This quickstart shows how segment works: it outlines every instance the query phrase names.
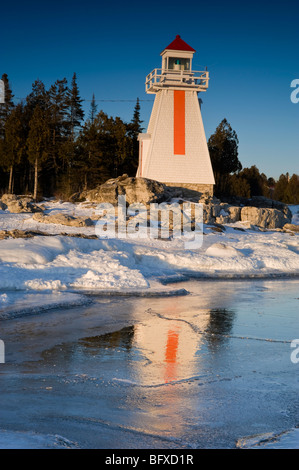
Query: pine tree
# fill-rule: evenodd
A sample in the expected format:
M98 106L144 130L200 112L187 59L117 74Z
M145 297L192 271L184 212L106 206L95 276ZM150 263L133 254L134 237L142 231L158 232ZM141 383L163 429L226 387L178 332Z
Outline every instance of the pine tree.
M77 82L77 77L75 72L73 76L70 90L68 91L69 123L70 131L72 136L77 128L81 127L81 123L84 118L84 112L82 108L82 101L83 101L80 97Z
M26 97L26 101L28 109L31 111L31 115L33 114L34 110L37 105L42 109L44 110L48 108L49 104L49 98L44 84L41 80L37 79L32 85L32 90L30 94Z
M48 156L48 150L50 134L49 122L49 115L44 111L37 105L35 109L29 126L30 128L27 140L28 156L30 163L34 165L34 192L33 196L36 201L38 192L38 176L42 165L46 160Z
M98 107L95 100L95 95L93 94L91 103L90 108L90 114L89 116L91 124L93 124L97 113L97 107Z
M128 131L128 135L131 140L131 153L129 157L125 163L125 172L132 176L135 175L137 170L139 157L139 146L138 137L139 133L142 133L143 129L141 125L143 121L140 118L140 106L139 97L137 99L132 120L127 126Z
M238 158L238 147L239 141L236 133L232 128L226 119L223 119L216 129L215 133L211 135L208 141L208 146L216 182L215 192L219 197L227 184L227 176L232 173L238 172L243 168Z
M13 178L13 173L14 167L20 163L23 154L25 150L25 139L23 121L23 105L19 104L12 110L6 121L5 126L5 135L4 144L2 148L3 154L1 159L2 161L2 165L6 167L9 171L9 179L8 192L12 194Z

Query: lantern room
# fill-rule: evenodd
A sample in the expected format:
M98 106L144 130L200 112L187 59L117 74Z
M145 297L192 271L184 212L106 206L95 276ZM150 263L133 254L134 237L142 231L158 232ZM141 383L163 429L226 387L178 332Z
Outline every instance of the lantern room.
M184 41L177 35L174 41L173 41L163 50L161 54L162 58L162 71L165 72L169 70L174 71L191 71L193 54L195 53L195 50Z

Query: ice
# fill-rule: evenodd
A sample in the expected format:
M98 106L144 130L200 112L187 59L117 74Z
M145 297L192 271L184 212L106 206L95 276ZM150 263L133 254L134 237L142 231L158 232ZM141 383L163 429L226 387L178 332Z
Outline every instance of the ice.
M32 315L47 311L51 309L72 307L89 304L92 301L88 297L78 294L66 292L41 292L43 293L35 292L10 291L6 294L2 294L0 297L0 320L28 315ZM1 302L1 298L6 300Z
M77 448L76 444L73 443L59 435L45 435L37 433L29 432L17 432L6 430L0 430L0 449L43 449L52 448L50 449Z
M293 429L278 433L272 432L249 437L240 439L237 442L236 447L240 448L259 449L299 449L299 428L295 428Z

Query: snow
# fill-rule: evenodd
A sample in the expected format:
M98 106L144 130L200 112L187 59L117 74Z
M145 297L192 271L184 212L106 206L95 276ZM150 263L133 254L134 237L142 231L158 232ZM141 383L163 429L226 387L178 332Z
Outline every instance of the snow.
M95 225L90 227L71 227L55 224L44 224L34 221L31 214L11 214L7 211L0 211L0 229L13 230L11 229L37 230L53 236L36 236L32 238L0 240L0 309L8 302L7 294L11 291L41 292L52 291L58 292L90 290L107 291L128 291L133 292L150 291L155 281L163 280L164 284L176 276L191 277L228 278L287 276L299 275L299 241L297 234L285 233L278 231L260 231L257 227L244 228L244 224L228 224L224 232L214 232L204 225L203 245L198 249L187 249L182 239L169 239L163 240L144 238L114 239L91 239L75 237L74 234L95 235ZM43 204L46 213L62 212L66 214L95 218L97 205L82 203L76 204L44 200ZM297 223L299 216L299 206L290 206L293 213L293 223ZM242 231L236 229L243 227Z
M290 205L289 207L291 211L293 216L292 219L292 223L295 224L299 225L299 205Z

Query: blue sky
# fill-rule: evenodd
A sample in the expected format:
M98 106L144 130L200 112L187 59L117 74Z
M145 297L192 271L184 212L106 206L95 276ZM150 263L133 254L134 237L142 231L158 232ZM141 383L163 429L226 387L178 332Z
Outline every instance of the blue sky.
M239 157L244 167L255 165L269 176L277 177L282 173L299 173L299 104L292 103L290 99L292 80L299 78L298 18L299 10L298 2L288 0L278 3L267 1L233 1L195 2L169 1L127 2L51 0L29 0L25 2L17 1L1 5L1 30L0 75L7 72L16 98L23 98L30 92L32 83L39 77L48 87L57 79L65 77L70 81L76 71L81 97L90 101L94 92L97 100L117 100L113 102L98 101L98 110L102 109L110 115L119 116L126 121L131 120L137 96L141 101L141 115L146 128L155 96L145 94L144 83L146 74L161 64L160 53L178 34L196 50L192 68L199 70L206 66L210 72L210 88L199 96L203 101L202 110L207 139L225 116L239 137ZM87 100L83 105L87 115L91 103Z

